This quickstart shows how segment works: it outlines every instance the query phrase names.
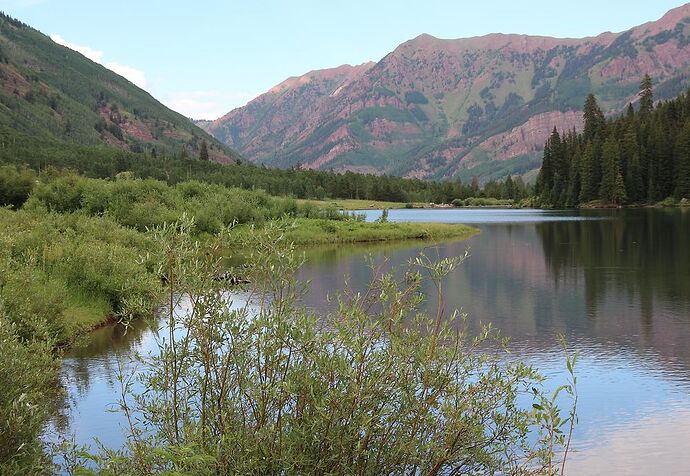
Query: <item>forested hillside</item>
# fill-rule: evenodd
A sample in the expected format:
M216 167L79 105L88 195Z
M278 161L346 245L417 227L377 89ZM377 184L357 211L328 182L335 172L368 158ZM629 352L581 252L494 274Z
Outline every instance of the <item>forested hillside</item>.
M148 93L117 74L70 49L53 42L49 37L19 21L0 13L0 149L21 141L32 140L51 141L56 144L107 145L122 150L155 155L199 156L221 162L234 162L240 155L219 142L195 125L188 119L164 106Z

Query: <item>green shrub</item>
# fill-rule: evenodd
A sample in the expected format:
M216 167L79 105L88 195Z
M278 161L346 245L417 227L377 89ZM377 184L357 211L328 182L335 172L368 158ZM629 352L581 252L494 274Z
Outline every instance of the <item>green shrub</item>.
M29 169L10 166L0 166L0 206L5 206L9 205L18 208L23 205L28 198L34 186L36 178L34 172Z
M157 230L159 267L173 277L167 283L172 301L161 311L170 330L185 329L160 342L160 355L148 361L141 388L135 391L131 375L118 376L124 396L119 408L132 421L125 448L106 449L90 461L114 474L556 474L575 414L562 416L552 397L540 391L542 379L531 367L480 350L496 336L489 327L473 340L464 330L462 316L443 312L441 280L465 258L444 259L437 264L420 255L400 283L390 274L375 273L367 293L344 293L335 312L317 317L298 304L303 286L294 279L300 260L272 225L247 236L248 269L253 299L231 310L221 284L210 278L218 265L213 249L205 251L190 235L190 222ZM419 310L424 275L429 277L439 291L438 311L431 316ZM178 313L181 296L187 296L184 314ZM561 389L576 398L573 385Z
M70 175L45 176L32 195L27 207L33 209L40 208L61 213L79 212L94 216L106 215L122 225L142 231L178 220L185 214L198 218L196 232L210 234L217 233L222 227L234 224L260 224L266 220L284 217L315 216L319 214L313 205L301 205L293 198L272 197L260 190L251 191L192 181L179 183L172 187L161 181L121 178L113 182ZM333 213L332 218L342 219L341 214Z
M44 427L52 413L57 392L56 376L60 365L54 358L50 342L20 339L15 331L15 327L6 316L4 311L0 305L0 380L2 387L0 394L0 475L48 474L50 462L47 457L40 438L43 432Z
M82 200L87 184L86 179L73 175L53 177L48 181L42 181L34 188L31 198L38 204L42 205L49 211L60 213L69 213L79 210L82 206Z
M34 338L68 340L74 332L82 331L106 319L109 313L121 314L125 302L136 301L148 304L149 311L158 304L159 278L150 263L138 259L150 249L151 243L150 237L119 225L106 217L97 218L76 214L59 215L36 211L12 211L0 209L0 300L20 336L26 339ZM81 303L82 313L72 313L74 303ZM49 331L49 336L38 336L39 329ZM107 303L107 310L103 310L103 303Z
M45 341L59 340L65 337L62 330L62 314L66 307L64 298L66 294L66 286L58 279L52 278L45 273L13 260L9 260L0 264L0 306L4 311L6 319L14 326L14 330L18 337L24 340L39 339Z

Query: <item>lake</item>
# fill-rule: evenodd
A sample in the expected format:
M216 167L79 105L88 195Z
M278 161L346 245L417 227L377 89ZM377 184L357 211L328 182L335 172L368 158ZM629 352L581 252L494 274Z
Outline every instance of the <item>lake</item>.
M372 274L364 257L399 268L422 251L433 257L459 256L469 249L470 257L445 282L447 308L458 308L467 313L470 329L477 331L483 323L491 323L511 339L512 355L536 366L555 386L565 381L564 355L557 342L557 334L564 334L572 350L581 352L578 364L579 418L568 463L568 474L596 475L621 474L690 474L690 325L690 210L667 209L560 211L473 209L447 209L439 210L389 210L389 221L465 223L478 227L482 232L468 240L430 245L418 242L322 247L309 250L298 278L312 282L304 304L318 310L329 306L327 299L348 283L354 289L363 289ZM146 353L156 347L153 332L142 322L126 332L114 325L89 335L87 345L71 350L64 358L63 379L68 390L65 415L54 423L58 432L75 435L77 443L92 443L94 437L113 447L123 443L122 416L108 411L118 402L117 366L122 365L126 373L136 371L129 359L136 352ZM365 211L368 220L377 219L381 211Z

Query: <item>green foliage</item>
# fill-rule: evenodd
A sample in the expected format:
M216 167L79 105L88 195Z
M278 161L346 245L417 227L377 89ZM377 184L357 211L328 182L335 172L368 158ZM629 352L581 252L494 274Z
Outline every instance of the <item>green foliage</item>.
M522 175L540 166L540 158L528 155L524 155L510 160L503 161L501 160L489 160L469 169L462 169L457 173L456 177L464 182L470 182L473 176L481 177L485 180L501 180L510 175Z
M603 169L599 195L601 200L607 203L618 205L622 204L626 200L626 195L620 168L620 152L618 144L615 139L611 138L604 143L602 155L603 161Z
M18 208L27 200L33 188L35 180L35 174L32 170L25 168L21 168L14 166L0 166L0 206L5 206L9 205Z
M593 94L589 94L584 105L584 122L583 137L585 141L592 140L603 135L605 124L605 119L603 113L598 105L596 98Z
M561 140L555 142L553 134L546 145L536 191L543 205L556 207L585 205L599 197L601 205L612 205L654 203L672 196L677 200L690 196L690 143L687 139L690 129L690 92L669 101L653 106L652 79L646 75L641 84L639 112L629 107L625 115L618 118L605 119L593 95L588 95L584 110L584 129L582 134L568 134Z
M646 116L650 114L653 108L653 102L652 81L651 77L647 74L646 74L641 82L639 95L640 99L640 106L639 111L641 115Z
M159 340L160 355L142 363L146 369L141 388L134 390L132 375L119 375L123 395L119 408L129 420L127 448L107 449L88 459L102 474L141 475L164 474L443 474L450 473L555 474L568 441L558 436L565 423L552 398L540 392L542 378L530 367L501 358L503 354L480 352L483 345L502 343L490 327L474 339L466 334L462 315L444 313L442 281L467 255L434 262L422 254L412 262L401 283L391 275L376 272L367 292L342 295L335 312L318 318L299 305L304 286L294 279L301 261L275 228L260 229L247 240L251 300L230 309L228 294L210 277L220 264L189 235L192 223L185 221L175 226L165 226L156 232L158 268L165 271L169 300L162 312L167 321L166 335ZM432 316L420 311L421 287L427 278L436 287L438 308ZM518 401L530 397L535 405L524 408ZM544 436L535 443L529 438L533 433ZM79 471L79 460L69 469Z
M366 223L358 219L346 218L339 214L341 218L337 220L329 219L309 219L301 218L282 221L286 227L284 234L286 240L297 245L336 243L354 243L417 240L433 241L447 239L466 239L477 233L477 229L464 225L429 223L399 223L395 222L377 223ZM244 239L247 235L252 233L251 228L238 227L233 233L235 241ZM273 222L269 222L267 226L272 226Z
M284 217L315 217L342 218L324 210L317 209L309 204L299 204L292 198L272 197L262 191L250 191L193 181L181 182L174 186L152 179L132 179L123 174L115 181L91 179L71 174L47 174L42 176L26 206L30 209L43 209L59 213L79 212L91 216L107 216L119 224L142 231L178 220L185 214L196 217L195 232L213 234L232 224L259 224L264 221Z
M201 145L199 155L199 159L202 160L207 161L209 160L209 156L208 147L206 141L204 140Z
M160 279L140 256L145 254L151 243L149 238L133 230L126 229L105 218L93 218L80 215L58 215L39 209L33 211L0 209L0 383L0 475L50 474L52 469L41 438L46 424L57 408L60 394L57 379L60 363L54 350L58 344L69 342L75 335L108 321L114 315L129 319L133 312L150 314L159 303Z
M377 219L377 222L382 223L387 223L388 221L388 210L387 208L383 208L381 216Z
M15 327L15 332L23 339L66 342L77 333L104 322L110 314L124 315L124 304L138 302L151 311L157 303L159 279L146 264L139 259L151 245L150 238L135 231L124 228L107 218L94 218L81 215L57 215L38 209L34 211L18 211L0 210L0 244L2 248L0 255L0 305L4 308L6 317Z
M409 201L429 202L437 191L444 186L444 182L437 182L388 176L359 174L348 172L341 174L321 171L292 169L288 170L271 169L243 164L226 165L208 161L162 157L121 151L113 148L76 146L44 140L10 130L3 131L0 126L0 136L10 137L0 151L0 164L24 166L36 171L42 171L53 167L59 169L70 169L89 177L114 179L123 172L127 172L134 178L151 178L171 184L193 180L232 187L254 190L261 189L272 195L288 195L296 198L315 199L334 198L391 201L402 203Z
M470 197L465 199L459 199L453 200L452 205L456 207L511 207L514 205L514 201L511 199L501 199L490 197L486 198L480 197Z
M690 199L690 121L688 121L680 132L678 140L677 153L676 152L677 159L675 175L677 176L675 191L675 196L679 199Z
M418 91L409 91L405 93L405 101L409 104L428 104L428 100L424 94Z
M59 361L54 359L50 342L37 340L24 340L17 335L16 328L6 316L5 310L0 304L0 381L3 387L0 396L0 474L7 475L48 474L50 464L40 439L45 425L51 415L57 395L56 376L60 365Z

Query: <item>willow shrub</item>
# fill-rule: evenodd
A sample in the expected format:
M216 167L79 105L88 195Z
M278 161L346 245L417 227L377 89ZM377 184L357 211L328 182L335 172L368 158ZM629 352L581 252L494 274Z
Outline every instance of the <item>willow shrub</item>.
M4 308L7 319L16 326L15 330L22 339L54 339L62 342L69 341L75 334L107 320L110 314L129 312L127 303L135 301L146 303L151 310L158 305L160 278L154 273L153 264L139 258L154 244L149 236L121 226L107 218L90 217L78 214L56 214L39 211L12 211L0 208L0 305Z
M309 204L300 204L292 198L271 196L261 190L246 190L192 181L179 183L174 186L152 179L132 179L125 175L114 181L94 179L56 171L43 174L34 188L25 208L43 210L62 214L76 212L92 216L107 216L118 224L144 232L149 229L179 220L183 214L195 215L195 233L215 234L231 224L261 224L268 220L285 217L320 217L343 220L347 217L335 210L320 210ZM0 170L0 185L2 178L2 170Z
M9 321L0 303L0 417L0 475L48 474L50 462L40 437L47 422L55 407L53 401L58 394L56 381L56 377L59 367L59 361L54 359L51 342L43 340L26 340L19 337L15 325Z
M18 208L27 200L34 186L36 179L36 174L30 169L13 166L0 166L0 206L10 206Z
M100 474L501 474L556 474L571 419L562 416L552 397L540 391L542 379L535 370L521 363L507 363L501 354L481 352L480 348L498 337L490 328L474 338L467 335L462 316L444 312L442 281L464 258L445 259L436 263L422 255L414 261L400 283L390 274L377 272L365 293L343 293L335 312L318 316L299 306L304 287L294 279L301 260L272 225L255 232L245 245L252 251L246 273L252 282L240 305L228 305L239 294L224 292L222 283L211 279L221 264L188 238L192 223L158 229L160 273L166 277L167 297L163 313L168 323L159 336L160 356L141 360L145 370L137 386L131 375L120 375L123 396L120 405L130 424L126 448L104 451L87 465ZM423 280L430 279L438 291L438 309L432 316L419 310ZM77 460L70 469L87 473Z

